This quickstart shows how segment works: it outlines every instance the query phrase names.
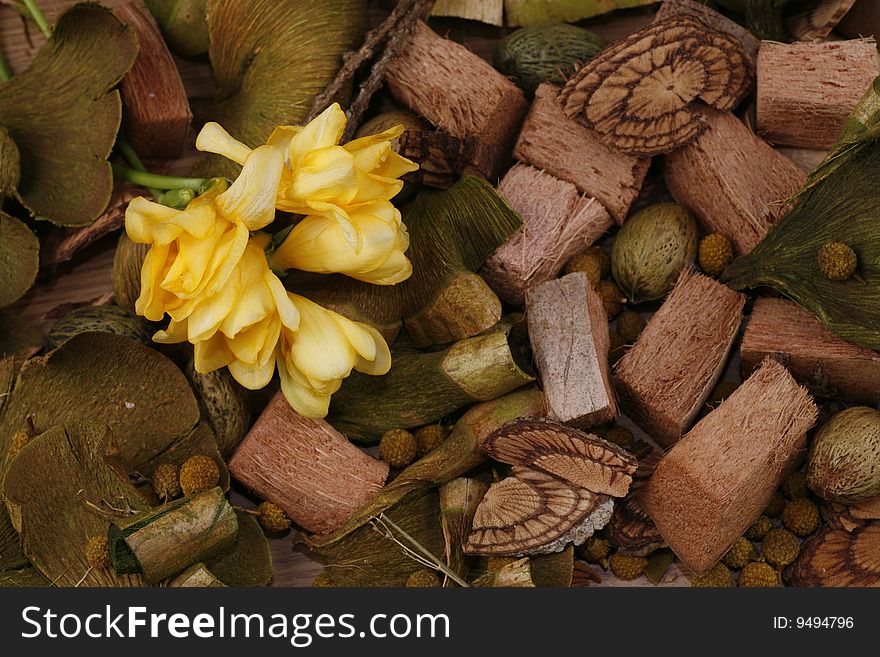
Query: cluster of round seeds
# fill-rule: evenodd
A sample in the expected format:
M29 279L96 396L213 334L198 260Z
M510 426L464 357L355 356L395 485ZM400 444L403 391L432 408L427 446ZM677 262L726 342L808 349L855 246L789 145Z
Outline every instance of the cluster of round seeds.
M155 493L158 498L165 501L171 500L179 496L182 491L180 483L180 468L175 464L166 462L159 465L153 473L152 485Z
M281 533L289 529L291 525L291 520L278 505L268 501L264 501L259 506L257 510L258 514L258 520L263 528L267 531L273 533Z
M406 587L411 588L435 588L440 586L440 580L435 571L426 568L415 571L409 576L406 582Z
M180 469L179 481L183 494L187 496L213 488L219 484L220 472L217 464L213 458L202 455L195 455L186 460Z
M828 279L834 281L843 281L852 277L856 270L858 262L857 256L851 247L846 244L838 242L830 242L822 246L818 253L817 259L820 272Z
M610 559L610 567L615 576L623 580L633 580L639 577L643 572L647 564L647 559L643 557L629 555L619 552L615 552Z
M90 567L97 570L104 569L109 569L111 566L111 560L108 545L108 539L106 535L94 536L88 540L85 546L85 557L87 562Z
M417 446L417 458L421 458L440 446L445 440L447 436L447 430L440 424L434 424L421 427L414 432Z
M404 468L411 464L417 457L418 448L415 436L407 430L401 429L393 429L385 433L381 438L379 445L379 453L381 458L393 468Z
M719 562L708 572L705 575L692 578L692 584L695 587L712 588L724 588L733 586L733 575L731 571L723 562Z
M718 233L713 233L705 237L700 241L698 249L698 260L700 268L709 276L718 277L730 263L733 258L733 249L730 240L722 234Z

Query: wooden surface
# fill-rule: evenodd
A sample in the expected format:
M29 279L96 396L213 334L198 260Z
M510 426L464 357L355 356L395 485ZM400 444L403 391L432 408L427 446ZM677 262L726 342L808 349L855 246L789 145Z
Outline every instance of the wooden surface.
M92 245L58 268L52 280L42 280L12 309L45 331L54 321L45 315L62 304L86 302L112 292L110 275L116 239L115 233ZM24 70L44 40L32 22L26 32L27 23L6 4L0 7L0 47L15 72ZM295 544L292 536L270 540L275 572L272 586L309 586L321 568L304 547ZM440 18L429 21L436 31L464 43L477 54L489 61L496 45L509 30L474 22ZM653 8L641 8L585 21L581 23L610 41L620 37L650 22L653 17ZM205 60L175 58L190 98L209 96L215 87ZM38 0L50 21L64 8L74 5L77 0ZM258 501L235 485L229 497L235 505L254 507ZM644 576L632 582L625 582L603 573L604 586L653 586ZM191 157L179 162L154 164L153 170L186 171L193 161ZM689 581L674 564L667 575L663 585L688 585ZM639 437L644 437L643 433L625 417L618 422L629 428ZM385 10L374 6L370 12L375 21L381 18ZM107 7L120 4L126 0L101 0Z

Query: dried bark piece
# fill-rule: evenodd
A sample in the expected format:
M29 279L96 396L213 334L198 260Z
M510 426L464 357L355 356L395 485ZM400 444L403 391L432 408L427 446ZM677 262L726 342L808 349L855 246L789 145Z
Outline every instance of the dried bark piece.
M175 63L152 15L138 2L128 2L114 8L114 14L124 23L130 26L137 35L139 46L137 57L132 67L123 80L121 92L124 108L125 132L135 150L141 157L174 158L180 156L186 142L192 117L186 91Z
M608 539L614 547L634 556L645 556L665 545L665 541L651 518L639 502L639 495L646 485L663 456L663 452L646 442L637 440L632 452L638 461L638 468L634 475L630 490L626 497L616 503L611 519L605 529Z
M854 5L857 0L820 0L796 13L786 21L788 30L798 41L808 41L825 39L839 22L843 19Z
M798 586L853 587L880 587L880 522L873 522L848 532L842 529L826 528L804 543L799 557L793 568L793 583Z
M731 110L743 99L751 85L751 66L741 44L735 39L710 27L694 16L679 15L656 21L608 47L577 72L560 93L559 100L567 117L579 119L596 131L604 143L632 155L649 156L668 152L695 139L706 127L704 116L692 109L692 104L700 101L719 110Z
M445 189L449 187L466 171L475 151L476 141L472 139L459 139L440 130L426 131L417 131L407 130L398 139L398 154L419 163L419 169L404 176L405 180Z
M472 532L465 547L465 552L470 554L519 556L557 552L571 541L578 545L607 523L614 503L610 498L570 484L540 471L515 467L509 477L491 486L475 513Z
M842 41L783 44L767 41L762 43L758 56L756 114L757 130L769 143L814 148L831 148L839 136L845 121L879 72L876 42L873 38Z
M650 159L634 157L605 145L595 131L566 116L557 101L558 87L544 83L536 89L535 97L514 148L514 157L576 186L579 191L598 200L618 223L623 223L642 186L650 164Z
M720 32L727 34L739 42L753 66L756 61L760 41L749 30L715 10L694 0L664 0L654 19L662 20L676 16L685 15L697 18L710 27Z
M844 340L824 328L816 316L794 302L785 299L759 298L754 305L744 333L740 349L743 372L748 375L769 355L782 363L801 384L807 386L816 395L874 404L880 396L880 353Z
M797 166L772 148L731 113L716 113L708 117L708 128L696 141L667 155L664 161L664 179L675 200L695 213L707 233L720 232L731 240L738 255L749 253L763 238L772 224L780 217L785 209L784 201L803 187L807 176Z
M466 578L470 570L470 559L464 554L463 547L469 534L475 512L480 502L489 488L488 484L477 479L459 477L448 482L439 488L441 524L445 543L445 554L446 564L462 578ZM450 585L448 578L445 585Z
M650 320L635 344L616 364L614 382L621 404L627 415L661 445L671 446L687 431L721 374L741 323L746 297L689 267L680 274L675 286L659 310Z
M492 254L483 267L482 275L502 300L515 305L522 305L527 287L555 278L569 259L592 244L615 223L605 209L597 200L580 194L575 186L533 167L518 162L511 168L498 186L498 191L522 217L523 225L509 240Z
M621 498L626 494L639 463L633 456L621 448L598 437L548 419L526 418L508 423L488 436L481 444L481 449L494 459L507 464L532 467L561 478L574 485L594 492Z
M459 139L474 139L475 145L470 164L481 175L490 179L496 177L508 158L510 145L529 106L521 90L482 59L459 44L441 37L419 20L408 44L389 65L386 80L393 95L402 103L427 119L443 131Z
M703 419L665 455L639 498L669 546L687 567L699 576L709 571L730 547L757 519L782 481L803 456L807 430L815 423L818 411L808 392L797 384L783 366L768 359L729 397Z
M534 357L544 391L550 416L562 422L586 428L614 419L618 413L617 401L611 384L608 361L610 342L607 317L600 298L591 286L586 273L579 272L532 287L527 291L526 302L528 329Z
M377 494L388 475L388 465L373 458L353 445L325 421L304 418L293 410L279 392L267 406L235 453L228 465L233 476L262 498L276 503L297 524L312 532L327 534L339 527L361 506Z

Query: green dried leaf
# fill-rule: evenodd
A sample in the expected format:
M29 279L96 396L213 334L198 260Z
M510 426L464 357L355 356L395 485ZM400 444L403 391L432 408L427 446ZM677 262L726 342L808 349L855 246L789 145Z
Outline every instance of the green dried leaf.
M20 156L17 146L6 128L0 126L0 198L5 198L14 194L18 187L20 180Z
M410 574L427 567L406 553L403 546L411 550L412 546L390 528L378 520L373 524L364 525L336 542L317 549L316 553L326 565L327 575L335 586L404 586ZM440 523L439 495L435 489L414 492L385 513L390 519L439 560L443 560L445 545Z
M268 585L272 576L272 561L268 542L257 520L250 514L237 510L238 524L238 533L233 547L227 551L207 560L204 565L216 578L228 586L237 587L256 587Z
M343 54L359 46L366 28L366 2L362 0L207 0L207 21L210 40L209 54L219 90L216 101L200 109L204 119L217 121L236 138L253 147L263 144L277 125L297 125L306 119L315 96L331 82L341 65ZM206 168L216 175L235 176L237 166L222 158L212 158Z
M575 22L582 19L607 13L616 10L654 4L657 0L505 0L505 13L507 25L525 27L555 22Z
M4 570L0 570L0 588L17 588L46 587L53 586L51 582L32 566L27 565L20 568Z
M99 422L82 419L53 429L31 440L11 463L3 483L3 493L10 516L21 537L23 550L35 568L55 584L61 586L139 586L143 584L139 575L118 576L112 569L90 569L85 556L85 545L91 537L107 534L110 520L115 514L146 510L148 505L127 480L126 476L112 468L104 458L110 446L108 429Z
M0 211L0 308L9 305L17 300L26 293L35 280L39 265L39 243L36 237L27 226L17 219Z
M17 194L24 206L36 216L64 226L81 226L89 224L102 213L109 203L113 184L111 169L106 160L112 150L121 119L121 103L118 91L112 90L133 64L137 51L137 41L131 29L122 23L108 10L95 4L82 4L74 7L60 17L50 38L27 70L0 85L0 123L8 130L18 147L21 163L21 178Z
M14 313L0 311L0 359L10 356L16 356L27 359L43 348L46 340L42 332Z
M338 530L328 535L303 537L299 539L313 547L322 547L334 544L381 513L398 503L406 496L441 485L454 478L460 476L484 461L485 457L479 447L479 440L509 421L520 417L541 415L543 408L543 394L533 386L509 394L494 400L476 405L459 419L446 441L427 455L407 468L388 484L370 501L360 509Z
M178 53L185 56L192 56L204 54L208 51L209 43L208 29L206 19L206 0L145 0L145 4L156 19L169 46Z
M662 549L655 552L648 558L648 562L643 572L647 579L651 582L656 585L660 584L675 559L674 553L668 549Z
M880 96L880 81L876 81L846 124L844 135L832 150L829 156L812 174L805 189L796 199L796 204L768 232L766 236L751 253L733 262L723 274L729 286L737 290L767 285L790 297L815 314L828 329L848 341L877 350L880 346L880 198L875 189L880 171L880 143L878 139ZM818 269L817 256L822 246L829 242L842 242L854 249L858 259L857 275L845 281L833 281L824 277Z
M566 588L571 586L574 567L574 551L572 545L568 545L565 549L557 553L536 556L530 557L532 580L536 587L558 587Z

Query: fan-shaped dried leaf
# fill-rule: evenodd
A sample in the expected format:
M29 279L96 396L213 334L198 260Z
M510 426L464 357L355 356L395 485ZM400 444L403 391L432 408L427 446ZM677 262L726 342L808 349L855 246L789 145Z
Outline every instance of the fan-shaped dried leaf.
M517 556L557 552L570 542L580 543L606 524L610 517L613 503L610 498L570 484L540 471L515 467L509 477L491 486L475 513L472 532L465 547L465 553L485 555L512 555Z
M626 495L638 464L636 458L621 448L602 439L551 419L525 418L513 421L492 434L481 444L481 448L495 460L513 465L530 466L564 479L574 485L598 493L619 497Z
M800 586L853 587L880 587L880 522L873 522L849 532L841 529L829 528L824 529L802 546L801 554L794 566L793 575L794 584Z
M665 541L651 518L644 510L638 500L639 493L647 483L663 456L660 450L646 442L638 440L633 449L633 454L638 461L638 468L635 472L629 494L615 505L611 519L606 528L606 533L613 546L629 554L644 556L665 545Z
M360 44L366 25L366 3L362 0L207 0L207 20L210 44L209 55L219 89L217 101L202 108L205 119L217 121L238 139L253 147L265 142L276 125L294 125L303 121L310 110L314 97L332 81L342 63L342 55ZM212 158L210 166L215 175L235 173L235 165L222 158Z
M123 24L108 10L96 4L79 4L60 17L50 38L27 70L0 85L0 123L8 129L20 152L21 172L18 194L22 204L36 216L64 226L80 226L89 224L102 213L109 203L113 185L111 169L106 160L113 147L121 118L120 94L112 89L131 67L137 54L137 41L131 29Z
M693 140L705 129L705 119L693 106L700 101L719 110L733 110L751 86L751 65L740 43L730 36L715 30L693 16L679 15L655 22L608 47L586 65L568 82L558 97L564 111L570 118L578 118L595 131L605 143L632 155L647 156L668 152Z
M0 308L11 304L25 294L35 280L39 265L39 241L27 226L19 220L0 211Z

